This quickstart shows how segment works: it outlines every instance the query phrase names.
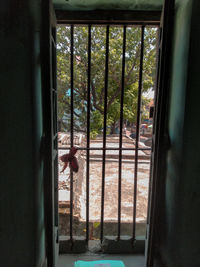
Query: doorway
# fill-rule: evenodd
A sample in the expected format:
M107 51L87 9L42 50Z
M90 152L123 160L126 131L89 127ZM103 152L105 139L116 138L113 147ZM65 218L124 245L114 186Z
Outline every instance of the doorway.
M105 236L111 236L118 241L128 236L129 247L124 250L134 251L135 243L143 244L140 252L144 252L148 199L148 192L151 162L151 139L153 124L152 111L154 107L154 99L156 68L158 27L156 23L132 23L120 24L116 22L104 25L86 24L82 20L81 25L74 24L57 25L58 107L58 125L59 129L58 146L60 156L69 153L70 148L74 146L78 147L77 157L80 167L78 174L73 175L69 168L64 170L64 173L59 176L60 200L60 234L65 237L62 243L71 242L67 249L75 248L76 236L81 236L86 245L93 243L100 244L105 243ZM96 245L96 250L103 246ZM60 172L62 163L60 160ZM134 242L139 238L140 242Z

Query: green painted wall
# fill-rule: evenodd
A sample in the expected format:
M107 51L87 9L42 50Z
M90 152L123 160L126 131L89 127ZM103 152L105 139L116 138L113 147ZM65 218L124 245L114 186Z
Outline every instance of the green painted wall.
M42 145L43 127L43 119L42 98L41 65L40 37L41 25L41 8L39 0L35 1L30 1L30 10L32 22L32 31L33 35L32 46L32 64L31 68L32 72L32 81L31 81L33 88L32 87L33 107L33 138L34 142L33 145L34 149L33 153L34 157L34 163L35 201L35 239L36 237L35 246L35 266L39 267L43 266L45 258L45 235L44 212L44 186L43 182L44 177L43 172L43 168L44 164L43 157L41 149Z
M156 10L161 10L164 1L162 0L53 0L53 3L56 9L65 10L94 10L98 9L107 10Z
M175 28L173 46L173 56L171 78L171 91L169 117L169 133L171 144L168 154L167 161L167 169L164 205L163 204L164 214L160 221L162 226L161 239L158 250L164 265L171 267L195 267L200 265L200 250L199 235L200 216L199 212L200 202L200 159L199 155L200 147L199 137L200 127L198 111L199 107L200 91L200 77L199 73L200 47L200 22L199 18L200 4L198 0L185 0L183 1L176 1L175 24Z
M44 201L43 178L43 159L41 153L41 139L43 130L40 58L40 1L23 0L19 1L8 0L1 6L0 17L2 28L0 32L1 56L0 78L1 82L0 98L1 130L0 145L1 149L0 158L1 165L0 172L0 217L1 266L29 267L42 266L45 257ZM199 16L200 4L198 0L180 0L176 2L175 30L173 48L173 57L171 79L171 91L169 125L169 133L172 145L169 151L167 161L167 171L164 205L163 205L165 217L161 220L162 230L160 234L159 253L166 265L170 267L195 267L200 264L199 235L200 216L198 211L200 204L200 162L199 157L200 145L199 138L200 126L198 112L199 108L200 88L199 62L200 56L200 25Z
M199 211L200 203L200 158L199 154L200 148L199 135L200 127L199 110L200 88L200 74L199 70L200 50L200 22L199 18L200 8L200 3L198 0L194 0L193 3L191 26L190 48L188 66L188 74L186 98L186 106L184 126L183 141L184 145L183 152L184 157L183 160L183 168L181 174L183 177L184 182L182 188L182 200L183 204L181 210L182 219L181 228L182 235L181 236L180 244L183 243L183 247L180 246L180 255L186 255L184 264L189 266L192 260L193 267L200 265L200 242L199 244L200 234L199 228L200 222L200 215ZM188 255L185 253L188 252Z
M1 180L0 185L0 232L1 254L1 266L13 266L18 267L41 266L45 258L44 212L43 199L43 170L42 159L40 155L40 143L43 130L42 125L40 61L40 1L18 1L6 0L1 6L1 29L0 33L1 55L1 68L0 73L1 87L0 94L1 134L0 145L1 149L0 160L1 164L0 173Z

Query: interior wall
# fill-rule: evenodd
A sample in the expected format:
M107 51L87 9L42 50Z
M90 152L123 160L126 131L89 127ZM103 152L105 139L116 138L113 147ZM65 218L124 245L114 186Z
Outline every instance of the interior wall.
M1 86L0 95L1 103L0 107L1 121L1 137L0 141L1 152L0 156L1 162L0 175L1 179L0 188L0 217L1 266L14 266L18 267L37 266L42 266L45 259L44 211L43 200L43 171L41 153L40 148L43 129L42 126L40 60L40 1L23 0L19 1L6 0L2 3L0 12L1 28L0 34L1 54L1 66L0 74Z
M41 1L38 0L34 1L30 1L30 15L32 27L31 31L33 35L32 40L32 45L31 49L32 53L32 63L31 68L32 78L31 82L32 88L33 118L32 116L33 128L32 132L33 136L33 161L34 165L33 168L34 172L35 208L35 235L36 239L35 248L35 266L44 266L45 258L46 257L45 252L45 225L44 202L44 176L43 169L44 165L43 144L43 134L44 132L43 125L42 88L41 65L41 12Z
M181 211L181 237L179 242L184 245L180 247L179 255L185 255L184 264L183 266L188 266L192 263L193 267L200 265L200 245L199 241L200 235L199 227L200 223L200 215L199 211L200 203L200 159L199 154L200 148L199 135L200 125L199 114L200 84L199 62L200 58L200 23L199 17L200 9L200 2L197 0L193 0L192 15L191 23L190 44L188 67L188 74L186 98L186 106L183 135L183 142L184 146L183 151L183 166L181 174L184 182L182 188L182 201L183 205L180 207Z
M200 77L199 73L200 45L200 23L199 18L200 4L198 0L185 0L183 1L176 1L175 20L175 28L173 42L173 53L171 77L171 93L169 108L169 121L168 126L171 145L167 157L167 167L166 184L163 205L164 212L160 222L162 226L160 236L160 243L157 244L157 251L163 266L170 267L194 267L199 266L200 262L199 226L200 222L199 208L200 204L200 182L199 178L200 168L200 159L198 154L200 150L200 143L198 140L200 126L198 116L198 102L200 95Z
M1 120L1 150L0 159L1 163L0 176L0 217L1 265L21 267L42 266L45 259L45 246L43 192L43 160L41 156L42 124L42 108L40 68L40 25L39 21L40 7L40 1L23 0L19 1L8 0L1 5L0 17L2 28L0 32L1 56L0 78L1 82L0 98L1 102L0 108ZM198 110L199 106L200 88L199 62L200 56L200 25L199 16L200 4L198 0L180 0L176 2L175 29L173 48L173 57L171 81L171 92L169 126L169 132L171 144L167 160L167 171L164 207L166 216L161 221L163 229L159 246L159 252L165 265L172 267L198 266L200 252L199 247L199 234L200 216L198 211L200 203L200 182L199 178L200 168L200 162L198 152L200 151Z
M84 11L91 10L95 10L99 9L104 10L161 10L164 1L162 0L66 0L53 0L53 3L56 9L61 10L75 10L80 11L80 10Z

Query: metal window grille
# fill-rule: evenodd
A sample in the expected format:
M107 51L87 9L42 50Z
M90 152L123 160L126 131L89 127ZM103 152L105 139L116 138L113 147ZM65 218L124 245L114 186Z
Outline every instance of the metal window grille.
M122 68L121 75L120 119L119 143L119 147L107 147L106 145L107 113L108 87L109 71L108 73L109 62L109 35L110 25L105 26L106 30L105 64L104 98L104 108L103 131L103 147L90 147L90 108L91 100L90 93L91 71L91 24L88 25L88 53L87 88L87 138L86 147L79 147L79 150L86 150L86 240L89 241L89 224L90 220L89 211L89 201L90 203L89 194L90 172L90 150L103 150L102 159L102 177L101 200L101 221L100 240L102 241L104 237L104 208L105 186L105 165L106 151L116 150L119 151L118 184L118 229L117 234L119 240L121 235L121 194L122 172L122 151L127 150L135 150L134 183L133 210L133 217L132 238L135 239L136 231L136 214L137 192L138 164L138 152L141 150L151 150L151 148L139 148L140 122L140 113L142 92L143 72L144 42L144 34L146 25L140 25L141 29L140 65L139 69L138 86L137 112L136 131L135 148L123 148L122 144L123 128L123 116L124 94L125 63L126 53L126 36L127 24L120 24L123 28ZM71 51L70 67L71 93L71 140L71 147L58 148L67 150L74 145L74 131L73 127L74 121L74 117L73 113L74 107L74 55L74 24L70 24L71 32L71 43L70 47ZM73 243L73 174L71 170L70 177L70 238Z

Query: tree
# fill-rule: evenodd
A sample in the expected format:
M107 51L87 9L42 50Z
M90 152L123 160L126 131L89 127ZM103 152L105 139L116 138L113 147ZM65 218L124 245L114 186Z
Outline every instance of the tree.
M91 120L91 125L90 129L92 136L101 133L103 126L104 103L105 71L106 27L99 26L91 28L91 81L90 85L91 95L91 108L90 112ZM77 131L86 131L87 103L87 87L88 57L87 53L88 45L88 27L78 26L74 28L74 129ZM124 106L123 113L124 119L130 123L136 122L139 71L140 65L141 27L127 27L125 66L124 95ZM107 118L107 124L112 133L119 121L120 115L120 106L121 84L123 33L123 27L111 26L109 36L109 57ZM70 86L70 27L64 26L59 26L57 33L57 51L58 73L58 119L67 131L70 127L70 99L71 95ZM152 88L155 75L156 48L157 28L145 28L144 50L143 73L143 93ZM143 106L147 105L148 100L143 95L142 100Z

